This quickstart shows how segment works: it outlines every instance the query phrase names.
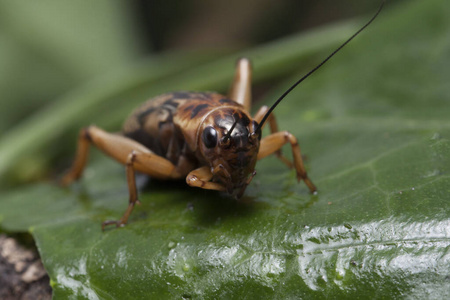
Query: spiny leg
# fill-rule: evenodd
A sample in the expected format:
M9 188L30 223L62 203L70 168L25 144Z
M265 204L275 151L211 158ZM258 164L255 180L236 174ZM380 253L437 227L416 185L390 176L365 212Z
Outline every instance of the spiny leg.
M242 58L237 61L234 79L230 88L229 95L228 93L229 98L244 106L244 107L248 112L251 107L251 80L252 74L250 61L246 58Z
M278 127L278 125L275 116L272 114L270 114L267 120L270 126L270 130L271 134L278 132L279 132ZM275 153L275 154L284 164L290 168L294 168L294 164L287 158L282 154L282 151L280 147ZM262 106L257 112L254 117L254 120L259 123L260 123L262 119L269 109L270 108L266 106ZM265 123L264 123L261 129L263 129L265 125L267 122Z
M317 190L315 186L312 182L308 177L303 162L299 145L296 138L290 133L286 131L281 132L277 132L263 138L261 141L260 147L258 155L258 160L259 160L279 150L284 145L289 142L291 145L294 161L294 166L296 170L297 176L298 181L303 180L313 194Z

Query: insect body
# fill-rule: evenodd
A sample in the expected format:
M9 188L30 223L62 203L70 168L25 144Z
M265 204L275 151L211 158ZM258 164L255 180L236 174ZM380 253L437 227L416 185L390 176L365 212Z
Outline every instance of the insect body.
M253 133L257 126L245 110L243 106L224 96L214 93L201 93L179 92L160 96L145 103L141 108L137 109L125 123L123 131L124 135L137 141L153 151L157 155L164 157L176 166L177 177L187 177L187 182L193 184L197 177L195 173L188 176L191 171L207 165L215 176L213 181L222 183L221 191L224 187L230 194L244 189L246 185L244 184L250 173L254 172L259 146L260 134Z
M256 161L274 153L289 167L295 168L298 181L303 180L311 192L315 192L316 188L306 173L297 139L287 131L278 131L278 126L272 111L292 89L318 69L372 22L383 8L384 0L378 11L366 24L319 64L294 84L269 108L264 106L252 117L248 112L251 106L251 68L249 60L244 58L238 61L235 76L228 97L215 93L180 92L166 94L147 101L141 107L134 111L125 123L121 134L112 134L92 125L80 131L76 158L71 169L62 179L62 184L67 185L80 177L86 164L89 145L94 145L119 162L125 165L129 192L129 206L119 221L103 221L102 228L111 224L118 226L125 225L135 205L138 201L135 180L135 171L141 172L158 179L185 179L188 185L205 189L225 191L239 199L255 174ZM284 144L290 144L293 156L292 162L282 155L281 149ZM262 138L261 132L267 120L272 134Z
M185 178L188 185L205 189L225 191L239 199L255 174L256 161L274 153L287 165L296 169L298 180L304 180L312 193L317 189L308 177L303 165L301 153L296 138L287 131L279 132L275 118L271 115L268 120L272 134L262 139L260 122L267 112L269 107L263 106L253 117L248 113L251 103L251 71L250 62L245 58L238 61L235 78L228 97L215 93L176 92L162 95L148 101L134 111L124 124L121 134L108 133L97 127L91 126L81 130L79 138L77 156L72 168L61 180L65 186L81 176L86 162L89 144L93 144L112 157L126 166L127 179L129 190L129 207L119 221L105 221L103 225L115 224L119 226L125 225L137 199L137 194L134 173L138 171L159 179L180 179ZM286 143L290 144L293 154L293 163L284 157L279 149Z

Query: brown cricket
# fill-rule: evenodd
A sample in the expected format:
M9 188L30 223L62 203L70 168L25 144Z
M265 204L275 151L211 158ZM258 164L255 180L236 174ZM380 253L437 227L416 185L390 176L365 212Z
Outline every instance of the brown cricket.
M175 92L158 96L145 102L131 114L125 122L121 134L109 133L95 126L90 126L81 130L79 136L76 157L71 169L62 177L61 184L65 186L70 184L82 175L88 156L89 145L92 144L117 161L125 165L129 194L129 202L128 207L122 217L116 221L107 220L102 223L102 230L108 225L124 226L138 200L138 195L135 180L135 172L141 172L154 178L166 180L177 180L185 178L189 186L213 190L224 191L239 199L256 173L255 166L257 161L274 153L288 167L295 169L298 181L303 180L312 194L317 189L308 176L304 166L300 149L296 137L287 131L279 131L275 117L271 112L290 91L319 68L371 23L382 9L384 0L376 14L360 29L318 65L288 89L271 107L262 106L252 118L249 112L251 108L251 65L249 60L245 58L238 60L234 78L228 96L210 92ZM281 148L286 144L290 144L293 156L292 162L281 154ZM262 139L261 133L266 121L268 121L271 133Z

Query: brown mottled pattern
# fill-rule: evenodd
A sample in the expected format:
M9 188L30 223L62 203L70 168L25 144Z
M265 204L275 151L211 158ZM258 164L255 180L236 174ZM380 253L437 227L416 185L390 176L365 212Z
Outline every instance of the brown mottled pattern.
M241 105L219 94L211 92L176 92L162 95L151 99L145 102L133 112L125 122L122 131L124 135L133 139L139 142L151 150L156 154L167 158L176 164L183 148L188 148L192 154L196 150L197 146L196 136L198 128L205 115L215 108L222 107L232 107L243 109Z

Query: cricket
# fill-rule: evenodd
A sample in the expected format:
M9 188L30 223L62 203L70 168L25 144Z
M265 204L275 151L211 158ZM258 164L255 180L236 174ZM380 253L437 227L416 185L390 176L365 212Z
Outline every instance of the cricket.
M135 110L124 123L121 133L109 133L93 125L80 130L75 159L71 167L59 182L65 187L81 177L86 164L90 145L95 146L106 154L125 166L129 197L128 206L120 220L107 220L102 223L102 230L109 225L120 227L125 225L136 204L139 204L135 178L135 172L140 172L159 180L180 180L184 178L189 186L225 192L237 199L241 198L256 173L255 168L256 162L274 153L287 167L295 169L297 180L305 183L311 193L315 193L317 189L306 172L297 138L288 131L279 131L276 119L272 111L293 89L323 65L369 25L378 16L384 4L384 0L374 16L362 27L320 63L285 91L271 107L263 106L252 117L249 112L252 105L251 85L252 73L250 60L246 58L239 59L236 65L234 78L227 96L212 92L176 92L164 94L148 100ZM281 149L286 144L290 145L293 159L291 161L282 154ZM262 138L262 130L267 122L271 133Z

